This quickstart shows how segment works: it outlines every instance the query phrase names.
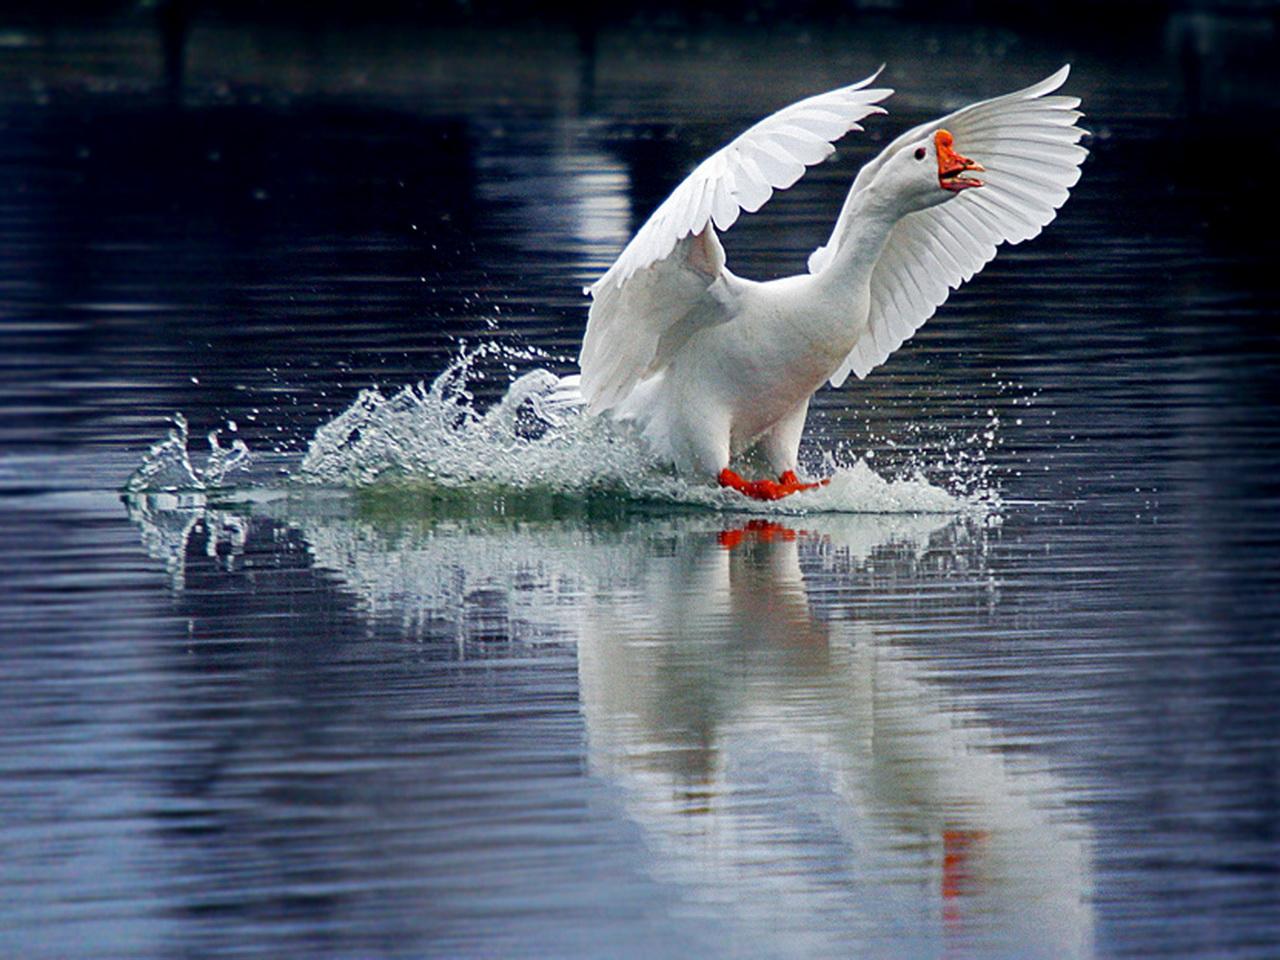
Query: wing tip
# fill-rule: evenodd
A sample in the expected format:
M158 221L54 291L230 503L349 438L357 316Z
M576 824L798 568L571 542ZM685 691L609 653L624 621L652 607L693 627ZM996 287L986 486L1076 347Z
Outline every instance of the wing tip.
M1035 91L1031 96L1038 97L1054 92L1064 85L1070 74L1071 68L1071 63L1065 63L1055 72L1029 89Z
M881 63L874 72L864 79L851 85L848 89L853 90L860 90L868 86L875 81L886 68L886 63Z

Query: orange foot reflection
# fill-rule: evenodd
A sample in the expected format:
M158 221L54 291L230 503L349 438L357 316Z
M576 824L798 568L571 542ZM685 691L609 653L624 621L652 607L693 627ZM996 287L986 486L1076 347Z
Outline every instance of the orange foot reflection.
M751 539L761 542L794 541L798 535L804 535L806 531L798 531L771 521L756 519L750 521L742 528L721 531L718 535L719 544L729 550L733 550L746 540Z
M814 489L829 483L829 478L813 483L802 483L794 472L789 470L782 473L777 481L765 479L753 481L748 481L732 470L725 468L719 473L718 480L720 486L734 489L746 496L756 499L770 501L780 499L798 492Z
M944 919L950 924L959 923L960 913L957 899L967 894L978 892L978 879L972 862L990 836L989 831L977 830L949 829L942 833L944 855L941 890L944 903L943 912Z

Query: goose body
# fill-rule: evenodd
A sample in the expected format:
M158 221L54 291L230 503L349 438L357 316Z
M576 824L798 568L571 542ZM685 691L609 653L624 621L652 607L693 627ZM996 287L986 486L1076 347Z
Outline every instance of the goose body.
M810 255L808 272L764 283L738 277L729 270L716 231L729 228L742 210L753 212L834 150L833 143L871 114L886 112L876 104L893 92L865 81L793 104L760 122L702 163L658 208L590 291L593 300L580 357L579 390L590 412L634 427L654 452L685 475L711 477L748 495L772 500L810 487L794 475L810 397L827 381L839 387L851 372L861 379L880 364L934 312L950 292L988 263L1001 243L1028 240L1052 220L1078 178L1084 151L1074 97L1048 96L1066 80L1067 67L1027 89L978 103L902 134L858 173L828 243ZM746 481L729 469L730 460L757 445L780 480Z

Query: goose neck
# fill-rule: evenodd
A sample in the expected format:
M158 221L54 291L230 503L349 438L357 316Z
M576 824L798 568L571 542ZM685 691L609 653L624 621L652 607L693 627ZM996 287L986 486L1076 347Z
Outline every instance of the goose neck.
M835 258L821 276L827 284L843 287L852 285L859 286L870 282L870 275L884 248L893 229L903 215L895 197L879 188L874 182L852 196L846 220L848 224L840 237Z

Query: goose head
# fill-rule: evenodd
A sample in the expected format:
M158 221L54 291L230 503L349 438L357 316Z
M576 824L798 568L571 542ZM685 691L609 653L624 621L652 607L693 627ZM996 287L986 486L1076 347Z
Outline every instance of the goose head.
M983 181L967 175L971 171L981 172L985 169L981 164L962 155L957 151L952 134L944 129L939 129L896 151L877 175L877 185L891 194L904 213L928 208L950 200L964 190L983 186Z

